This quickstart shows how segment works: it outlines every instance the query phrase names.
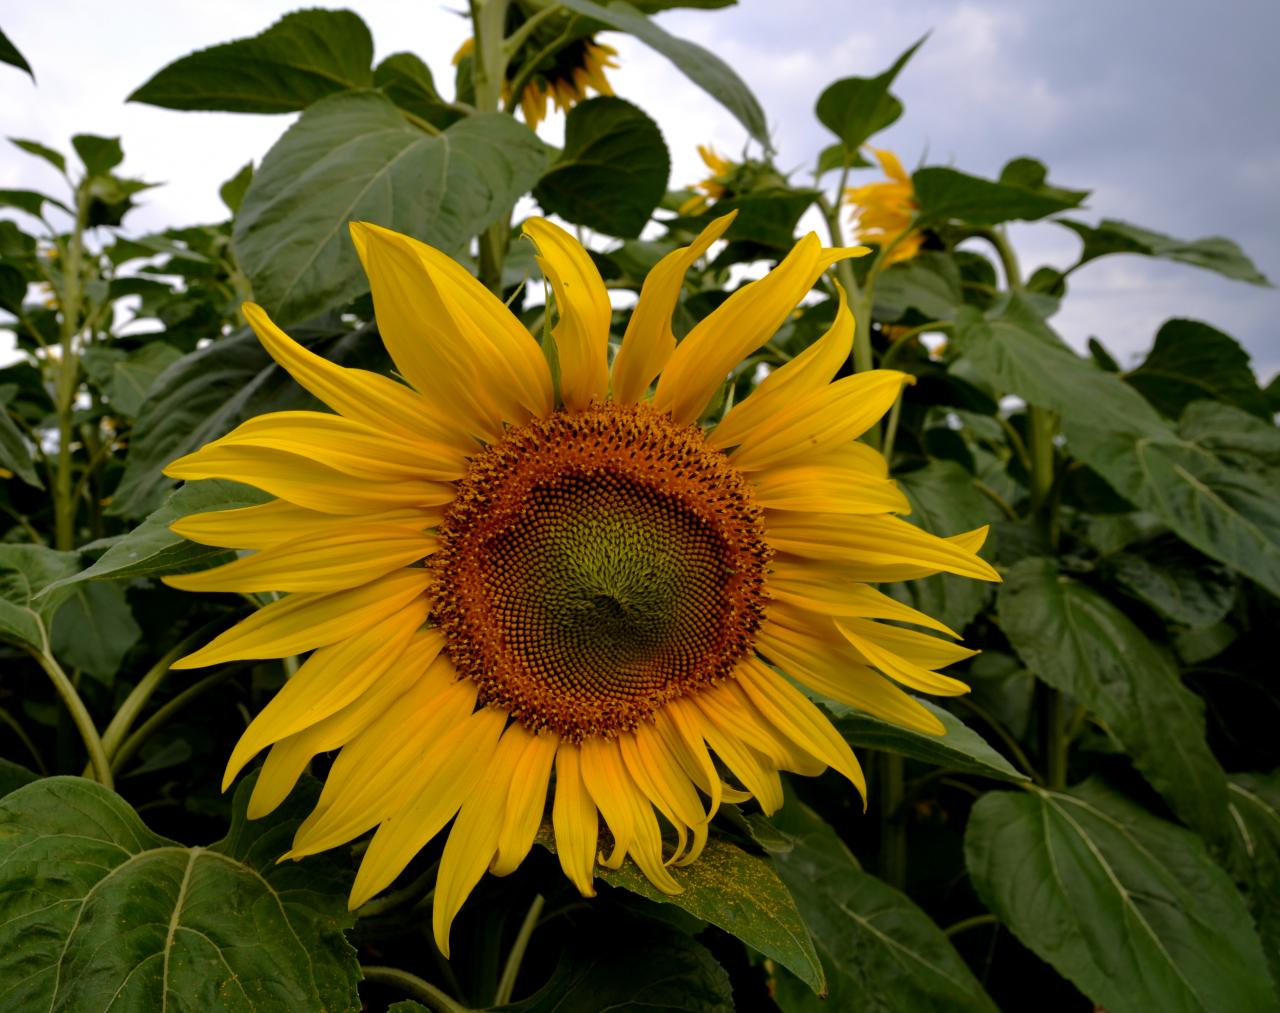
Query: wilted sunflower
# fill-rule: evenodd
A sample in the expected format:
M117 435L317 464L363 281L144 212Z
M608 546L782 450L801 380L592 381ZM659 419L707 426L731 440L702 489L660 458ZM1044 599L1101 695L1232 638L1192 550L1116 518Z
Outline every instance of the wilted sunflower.
M546 117L548 100L553 102L557 110L566 112L578 103L586 99L591 89L602 95L612 95L613 91L605 73L606 69L620 66L614 59L618 52L612 47L595 41L594 35L573 40L545 59L522 87L518 101L526 123L533 130ZM474 52L474 38L467 38L452 57L455 65ZM512 81L507 78L502 85L502 100L509 101Z
M354 909L385 888L451 819L434 897L434 935L446 954L450 922L485 870L510 874L530 851L553 782L552 824L561 867L583 895L592 895L594 864L617 869L629 855L660 890L681 890L669 867L697 859L720 801L755 798L767 814L782 804L780 769L813 775L831 765L864 793L864 779L850 748L817 707L781 671L823 695L908 727L941 735L941 722L899 687L951 695L967 687L935 670L973 652L884 619L957 634L869 586L945 571L993 581L997 574L975 554L984 531L940 539L893 516L909 509L879 455L856 441L892 404L907 376L880 370L830 381L849 354L854 324L843 298L831 329L707 429L698 423L734 366L763 345L828 266L863 249L824 250L810 234L766 277L738 289L677 346L670 322L686 271L729 226L727 215L653 269L609 368L610 300L585 249L545 219L524 224L555 294L557 375L523 325L457 262L411 238L368 224L352 225L384 341L406 383L330 363L293 342L254 304L243 311L272 357L337 414L294 410L257 417L166 469L175 479L236 479L279 497L264 505L184 517L172 529L203 544L255 551L237 561L167 582L190 591L287 592L175 667L313 653L246 730L229 761L224 788L260 750L270 748L249 804L255 818L279 805L313 755L339 749L315 810L298 829L289 858L336 847L376 827L349 900Z
M883 149L869 148L889 179L845 190L845 200L852 208L857 240L874 243L884 248L898 240L885 258L885 266L912 258L918 252L924 237L919 231L911 231L911 224L918 207L911 180L894 153Z

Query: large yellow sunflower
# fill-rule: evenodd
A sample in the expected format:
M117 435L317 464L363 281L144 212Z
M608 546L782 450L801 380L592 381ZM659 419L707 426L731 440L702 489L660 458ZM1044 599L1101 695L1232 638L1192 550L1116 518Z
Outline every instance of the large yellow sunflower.
M253 303L243 311L272 357L335 412L286 411L256 418L167 468L175 479L236 479L278 497L265 505L184 517L173 530L203 544L253 550L236 561L167 582L191 590L286 593L175 667L312 654L247 729L228 762L226 784L259 752L269 748L249 808L259 818L283 801L312 756L338 750L315 810L298 830L289 858L336 847L376 827L349 898L354 909L385 888L452 819L434 896L434 936L447 955L451 920L484 872L511 873L530 850L552 788L551 818L561 867L583 895L592 895L595 864L617 869L629 856L662 891L681 890L670 868L697 860L719 802L754 797L766 813L782 804L781 769L814 775L831 765L865 792L857 759L824 715L792 682L910 728L942 734L939 720L899 687L951 695L967 688L936 670L973 652L899 623L957 634L869 585L945 571L994 581L995 571L975 555L984 531L939 539L894 516L909 509L878 454L856 440L891 406L907 376L882 370L831 380L849 354L854 322L843 299L831 330L711 425L700 422L734 366L764 344L828 266L863 249L824 250L810 234L766 277L740 288L677 345L670 324L685 272L729 226L727 215L652 270L611 365L609 297L591 259L571 236L543 219L524 224L556 296L555 373L531 333L463 268L432 247L371 224L352 225L384 341L406 383L329 363L294 343Z

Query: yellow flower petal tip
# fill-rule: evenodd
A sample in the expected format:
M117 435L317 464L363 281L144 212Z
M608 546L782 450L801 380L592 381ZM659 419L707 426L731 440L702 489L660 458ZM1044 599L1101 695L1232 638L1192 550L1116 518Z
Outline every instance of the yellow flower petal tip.
M856 440L891 408L910 375L886 370L836 378L848 357L854 323L843 296L829 332L771 375L720 420L703 418L726 376L768 342L829 266L868 248L826 249L809 235L765 278L740 287L677 345L670 326L687 271L735 219L716 217L690 245L671 252L651 271L611 365L608 356L613 316L599 273L575 238L542 218L524 223L556 295L557 389L536 340L469 272L430 247L370 223L351 222L351 237L368 271L381 333L403 381L337 366L297 345L251 302L242 311L272 356L333 411L265 415L165 468L172 478L243 481L275 497L264 505L176 520L184 536L245 555L202 573L165 576L172 588L283 594L173 668L299 656L306 659L245 731L226 765L223 789L265 753L251 812L259 817L285 797L313 756L335 754L320 798L281 860L297 860L373 832L348 903L353 910L388 888L432 838L447 833L436 886L433 935L447 953L451 923L485 872L511 873L529 852L548 808L560 865L580 894L593 897L596 868L631 862L662 892L684 889L671 870L698 861L719 803L755 800L766 813L782 805L782 773L842 772L866 802L866 780L851 748L815 703L792 683L907 728L942 735L941 721L905 690L952 695L965 687L939 670L970 656L948 628L871 586L944 572L998 581L995 570L976 556L987 529L940 538L898 518L909 506L878 454ZM596 71L609 54L591 48Z

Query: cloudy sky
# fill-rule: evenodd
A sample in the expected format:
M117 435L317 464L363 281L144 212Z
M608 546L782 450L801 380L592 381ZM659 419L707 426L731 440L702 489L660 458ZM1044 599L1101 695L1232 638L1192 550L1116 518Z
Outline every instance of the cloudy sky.
M1267 276L1280 282L1280 67L1273 50L1280 33L1280 5L1271 0L1079 0L1070 4L1045 0L857 0L746 0L723 11L675 11L659 16L666 28L715 50L741 73L760 98L774 133L780 163L804 183L815 153L831 140L811 112L817 95L836 77L876 74L925 31L933 33L894 88L907 107L903 118L879 138L910 166L925 160L991 176L1012 156L1033 155L1048 163L1054 183L1091 191L1088 218L1115 217L1183 238L1225 234L1239 242ZM299 4L270 0L226 0L216 3L135 0L107 6L93 0L50 0L6 8L0 25L34 66L39 84L0 66L0 131L67 149L70 134L84 131L123 136L126 172L166 183L130 221L139 230L221 218L216 187L247 161L259 159L292 118L175 112L123 102L128 93L163 65L194 49L258 32ZM1074 345L1096 334L1125 361L1134 361L1165 317L1188 316L1206 320L1242 340L1265 380L1280 368L1280 290L1244 285L1184 266L1116 256L1082 269L1054 325ZM644 107L662 126L673 157L673 186L704 176L694 145L709 142L731 156L742 152L746 135L732 118L658 56L624 37L610 36L624 65L611 75L618 93ZM456 12L463 3L352 0L373 33L377 58L410 48L447 81L449 57L470 31ZM1049 224L1018 226L1014 234L1025 267L1072 262L1079 244L1071 232ZM0 187L55 187L43 165L12 149L0 155Z

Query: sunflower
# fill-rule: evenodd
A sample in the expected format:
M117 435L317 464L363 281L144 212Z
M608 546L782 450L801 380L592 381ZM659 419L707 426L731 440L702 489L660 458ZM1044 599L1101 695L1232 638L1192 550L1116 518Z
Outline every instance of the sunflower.
M695 193L679 206L678 215L695 215L703 213L712 201L718 200L725 195L727 186L736 169L736 164L718 154L714 149L706 145L698 145L697 150L707 168L711 171L711 175L693 186Z
M857 240L874 243L884 248L894 244L885 259L885 266L910 259L919 251L923 238L921 232L910 229L918 207L911 180L894 153L883 149L870 148L888 179L845 190L845 200L852 208Z
M295 859L341 845L376 827L349 897L353 910L385 888L452 819L434 890L434 937L447 955L450 923L484 872L510 874L530 851L552 791L551 825L562 870L583 895L592 896L596 863L615 870L629 857L661 891L681 891L671 869L697 860L720 802L755 799L767 814L782 804L781 770L812 775L832 766L865 795L864 777L847 743L792 678L818 694L925 733L943 734L940 721L902 688L957 695L968 687L936 670L974 653L909 625L956 637L948 627L869 586L942 572L998 580L976 553L986 529L940 539L894 516L909 509L878 454L857 440L891 406L908 376L884 370L831 380L848 357L855 324L842 295L831 330L713 423L702 424L733 366L762 346L829 266L864 249L825 249L809 234L764 278L741 287L677 344L670 323L686 271L730 225L726 215L652 269L610 367L610 300L592 260L569 234L541 218L524 223L557 305L555 373L529 331L461 266L430 246L372 224L352 224L383 339L405 382L333 364L297 345L252 303L243 312L272 357L334 412L288 411L257 417L165 469L174 479L233 479L277 497L263 505L187 516L171 526L187 539L251 553L201 573L165 578L180 590L285 594L174 666L184 668L312 653L248 727L228 761L224 789L256 754L268 749L248 810L260 818L284 800L313 756L337 750L321 794L286 856Z
M613 90L604 70L620 66L615 59L617 52L613 47L595 41L593 35L571 41L539 66L520 91L519 104L528 127L535 129L546 116L548 100L552 101L558 111L565 112L588 97L588 91L594 90L601 95L613 95ZM456 65L474 53L474 38L467 38L454 55L452 62ZM511 81L508 77L502 84L502 98L505 104L510 98Z

